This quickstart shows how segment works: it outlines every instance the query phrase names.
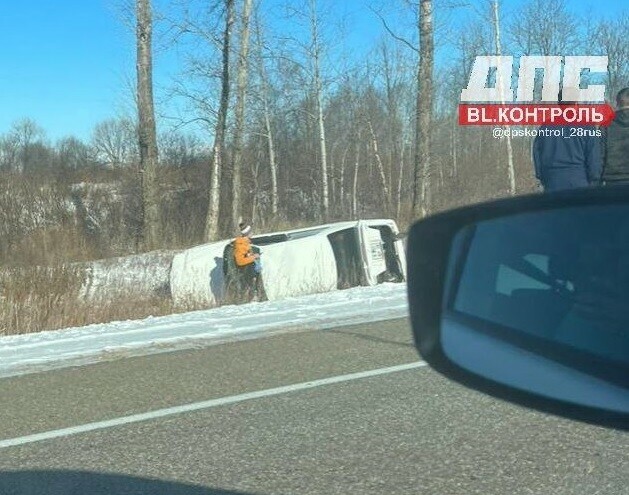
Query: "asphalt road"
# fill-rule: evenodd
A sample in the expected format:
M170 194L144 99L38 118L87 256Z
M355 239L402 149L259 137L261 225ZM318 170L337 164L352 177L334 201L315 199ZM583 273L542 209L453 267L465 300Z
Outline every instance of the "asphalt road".
M285 389L254 399L244 394L419 361L406 320L319 331L296 332L193 350L133 358L0 380L0 441L160 410L217 399L196 410L18 445L0 448L0 494L182 494L444 494L626 495L629 489L629 434L552 417L493 399L449 382L425 366L332 383L318 382L312 388ZM220 398L241 397L232 403L221 403Z

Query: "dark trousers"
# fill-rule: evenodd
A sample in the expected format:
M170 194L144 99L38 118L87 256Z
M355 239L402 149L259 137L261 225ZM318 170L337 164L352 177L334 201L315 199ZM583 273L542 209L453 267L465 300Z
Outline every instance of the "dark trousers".
M256 272L253 263L241 267L237 267L236 272L236 277L237 281L235 289L237 302L247 302L252 301L257 295L259 299L262 296L260 287L261 285L260 276Z

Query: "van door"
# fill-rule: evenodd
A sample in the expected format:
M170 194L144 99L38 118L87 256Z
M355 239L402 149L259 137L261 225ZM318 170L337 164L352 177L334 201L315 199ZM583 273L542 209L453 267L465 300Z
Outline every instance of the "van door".
M360 243L360 249L365 278L368 285L376 285L378 282L378 276L387 270L385 257L383 247L383 243L379 229L370 227L363 221L359 221L357 226Z

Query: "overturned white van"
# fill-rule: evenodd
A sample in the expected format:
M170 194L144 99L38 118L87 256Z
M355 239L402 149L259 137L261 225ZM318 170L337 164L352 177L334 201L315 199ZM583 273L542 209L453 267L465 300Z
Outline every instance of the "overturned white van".
M330 291L363 285L374 285L385 282L403 282L406 277L406 262L404 248L395 220L384 219L333 223L302 229L256 235L252 239L252 243L260 248L263 268L262 279L267 298L271 300ZM221 304L225 296L225 283L223 265L223 252L232 239L198 246L178 253L173 259L170 275L170 289L174 304L181 307L204 305L209 307Z

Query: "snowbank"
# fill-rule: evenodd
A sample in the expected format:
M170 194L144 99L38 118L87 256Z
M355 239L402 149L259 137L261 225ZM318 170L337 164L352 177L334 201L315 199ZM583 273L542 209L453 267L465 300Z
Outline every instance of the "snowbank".
M382 284L374 287L358 287L321 294L289 298L282 300L231 306L133 321L117 322L14 336L0 337L0 377L8 376L125 357L199 347L229 340L239 340L278 331L282 332L293 329L322 329L405 317L409 314L405 284Z

